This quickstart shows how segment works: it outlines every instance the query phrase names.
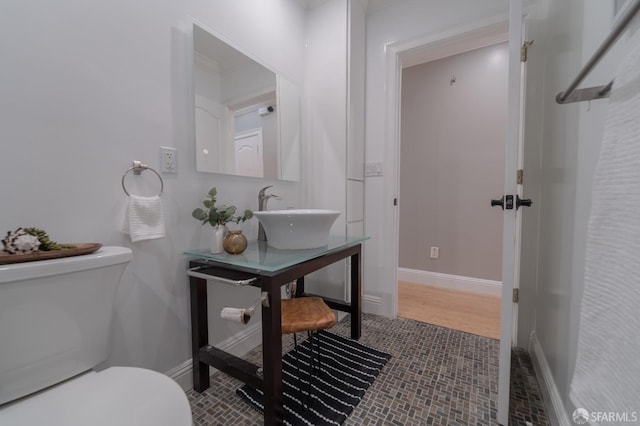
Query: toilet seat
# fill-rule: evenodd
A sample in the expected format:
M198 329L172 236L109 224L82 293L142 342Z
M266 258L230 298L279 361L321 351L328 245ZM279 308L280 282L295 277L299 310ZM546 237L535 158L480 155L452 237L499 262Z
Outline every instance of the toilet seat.
M185 393L172 379L160 373L145 369L130 367L112 367L99 372L89 372L69 381L0 408L0 424L4 426L42 425L55 426L147 426L192 426L192 420L190 407Z

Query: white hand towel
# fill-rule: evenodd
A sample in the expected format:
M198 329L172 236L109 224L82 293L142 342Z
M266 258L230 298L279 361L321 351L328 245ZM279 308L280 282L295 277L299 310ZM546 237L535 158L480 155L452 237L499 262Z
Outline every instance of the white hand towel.
M570 394L573 404L591 413L591 424L599 424L596 412L618 413L631 420L634 413L640 418L640 248L640 30L628 43L632 50L620 65L609 102L602 145L594 180L592 209L588 227L585 266L585 285L581 308L577 356Z
M127 215L125 219L125 232L129 232L132 242L153 239L162 238L166 235L163 212L160 196L143 197L130 194Z

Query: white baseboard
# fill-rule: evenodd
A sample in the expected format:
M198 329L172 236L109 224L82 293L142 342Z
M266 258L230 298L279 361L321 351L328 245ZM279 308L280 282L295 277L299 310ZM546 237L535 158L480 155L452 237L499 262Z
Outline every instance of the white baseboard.
M398 268L398 281L404 281L453 290L470 292L478 294L501 297L502 282L477 278L453 275L426 271L404 268Z
M178 384L185 392L193 388L192 365L192 359L190 359L177 366L165 373L165 374L178 383Z
M250 351L262 343L262 339L261 322L258 321L235 335L216 345L216 347L239 357L246 355ZM172 369L165 374L178 383L185 392L193 388L193 379L192 375L193 365L191 358L180 365ZM210 368L210 375L217 370Z
M382 315L383 310L382 304L382 300L380 297L364 294L361 299L362 305L361 307L363 312L378 315Z
M242 331L216 345L220 349L239 357L246 355L247 353L255 348L262 343L262 325L260 321L256 321L256 322Z
M333 312L337 314L337 322L341 322L343 319L349 315L347 312L333 310L335 311Z
M529 351L533 365L542 394L550 423L561 426L571 426L570 417L566 411L562 399L553 379L551 371L541 346L534 331L531 334L529 344Z

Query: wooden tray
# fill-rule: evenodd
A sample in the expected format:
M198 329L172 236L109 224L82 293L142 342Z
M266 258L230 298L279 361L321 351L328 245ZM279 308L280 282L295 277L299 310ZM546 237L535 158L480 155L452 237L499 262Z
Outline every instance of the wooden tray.
M49 251L41 251L33 253L19 254L11 254L3 250L0 250L0 265L34 261L44 260L89 254L98 250L103 245L99 243L71 243L73 248Z

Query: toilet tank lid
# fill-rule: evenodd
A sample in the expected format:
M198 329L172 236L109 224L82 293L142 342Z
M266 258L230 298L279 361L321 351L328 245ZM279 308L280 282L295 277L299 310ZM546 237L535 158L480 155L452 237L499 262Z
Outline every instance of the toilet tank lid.
M131 249L125 247L111 246L106 246L91 254L38 261L20 263L4 265L0 265L0 284L32 279L75 272L126 263L130 261L132 257L132 253Z

